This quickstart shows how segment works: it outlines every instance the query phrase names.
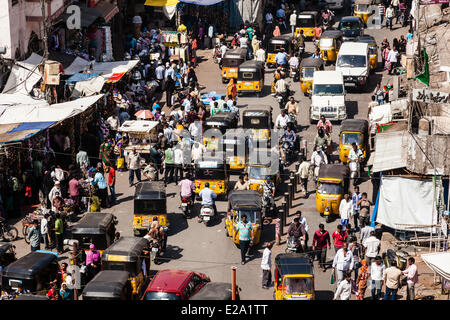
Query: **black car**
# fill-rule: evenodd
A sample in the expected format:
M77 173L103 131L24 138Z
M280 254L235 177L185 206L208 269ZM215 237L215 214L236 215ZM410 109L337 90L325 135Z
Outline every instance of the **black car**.
M339 23L339 29L343 34L343 40L346 41L354 41L358 36L362 36L364 33L364 24L363 20L359 17L353 16L346 16L341 19Z

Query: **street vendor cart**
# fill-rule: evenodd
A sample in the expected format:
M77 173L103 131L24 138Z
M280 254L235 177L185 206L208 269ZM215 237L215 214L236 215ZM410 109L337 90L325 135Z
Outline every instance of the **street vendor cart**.
M129 139L129 143L124 150L125 156L132 151L133 148L136 148L136 152L142 155L149 155L152 144L151 141L153 137L157 137L157 130L156 126L158 125L158 121L140 120L129 120L124 122L118 130L119 132L128 134Z

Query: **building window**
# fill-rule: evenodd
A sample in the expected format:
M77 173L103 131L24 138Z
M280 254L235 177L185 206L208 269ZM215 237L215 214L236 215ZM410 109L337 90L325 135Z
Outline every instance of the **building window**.
M19 3L19 0L11 0L12 2L12 6L13 6Z

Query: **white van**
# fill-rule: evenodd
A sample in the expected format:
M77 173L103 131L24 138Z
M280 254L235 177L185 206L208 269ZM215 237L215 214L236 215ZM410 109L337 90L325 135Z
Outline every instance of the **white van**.
M336 71L342 72L345 86L358 87L364 88L367 83L368 77L370 73L369 52L368 44L359 42L344 42L341 46L337 57L336 66Z
M345 93L343 76L341 72L337 71L315 71L313 77L313 81L311 98L310 117L310 122L311 124L319 120L321 115L323 115L329 120L341 121L346 119L347 117L345 102Z

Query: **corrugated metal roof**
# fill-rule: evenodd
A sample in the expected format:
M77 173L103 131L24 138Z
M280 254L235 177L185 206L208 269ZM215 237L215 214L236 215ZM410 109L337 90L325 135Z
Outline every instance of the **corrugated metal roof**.
M400 132L396 132L382 133L376 134L376 147L373 164L372 172L378 172L406 167L407 163L406 159L407 151L408 134L406 131Z

